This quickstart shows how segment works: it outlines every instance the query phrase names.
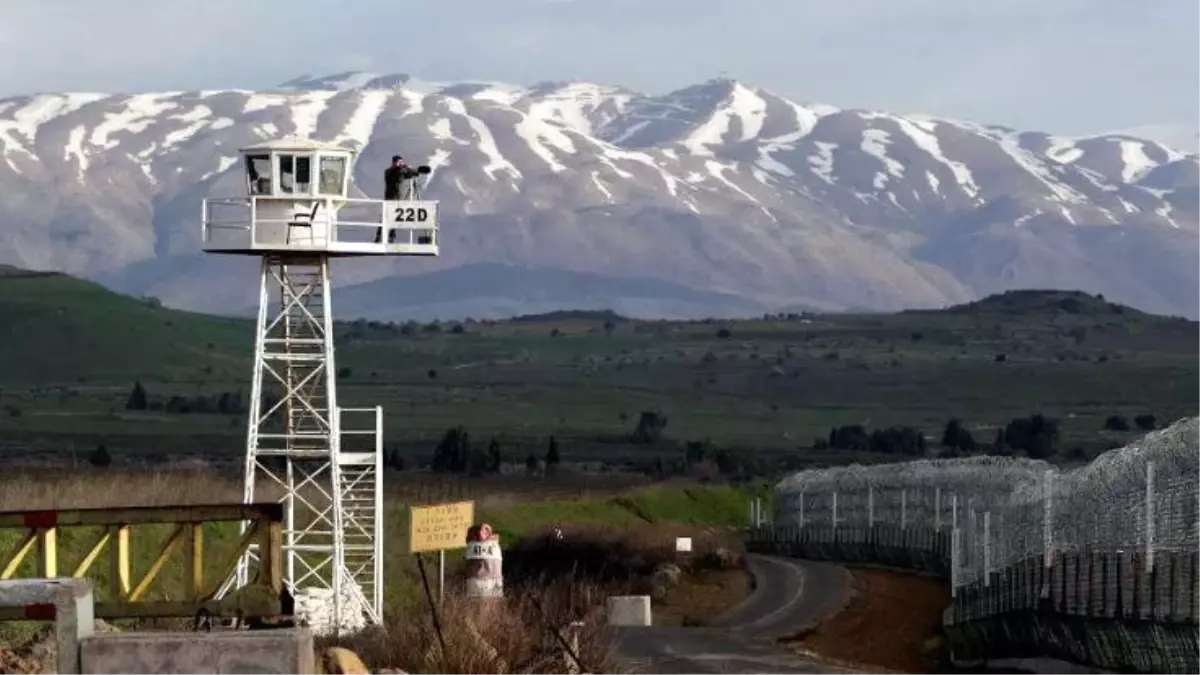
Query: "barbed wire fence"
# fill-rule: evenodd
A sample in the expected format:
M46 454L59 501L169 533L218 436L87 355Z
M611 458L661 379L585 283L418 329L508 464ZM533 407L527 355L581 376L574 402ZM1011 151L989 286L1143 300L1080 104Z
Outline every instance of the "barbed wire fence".
M964 621L1022 606L1044 607L1048 601L1059 612L1092 616L1197 622L1197 552L1200 500L1200 419L1188 418L1103 455L1078 470L1062 471L1041 460L1000 457L916 461L886 465L835 467L798 473L778 483L775 523L752 533L751 542L767 543L805 557L897 564L948 575L955 598L955 616Z

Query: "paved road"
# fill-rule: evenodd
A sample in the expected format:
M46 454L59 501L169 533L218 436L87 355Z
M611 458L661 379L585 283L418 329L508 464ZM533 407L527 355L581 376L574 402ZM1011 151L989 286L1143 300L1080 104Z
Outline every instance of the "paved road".
M832 672L830 666L800 657L774 644L775 639L794 634L822 618L844 598L848 587L847 573L841 567L808 561L763 556L750 554L748 560L754 580L754 588L747 599L713 621L713 626L701 628L665 627L620 628L617 650L618 657L637 670L650 673L811 673Z

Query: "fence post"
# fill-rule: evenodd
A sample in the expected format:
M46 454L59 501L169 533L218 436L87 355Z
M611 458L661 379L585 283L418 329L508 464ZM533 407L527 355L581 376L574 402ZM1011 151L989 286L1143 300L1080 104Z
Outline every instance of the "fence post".
M902 487L901 494L901 520L900 525L902 530L907 528L907 490Z
M941 521L941 491L940 487L935 487L935 497L934 512L935 530L940 533L942 524Z
M983 560L984 586L990 586L991 560L992 549L991 544L991 516L990 511L983 512Z
M957 494L952 494L951 497L952 506L951 521L952 532L958 532L958 536L952 536L951 544L952 554L952 558L958 561L958 566L962 566L962 560L960 547L962 538L958 518L958 501Z
M874 492L873 485L868 486L868 524L869 528L873 529L875 524L874 511Z
M961 562L960 560L959 545L961 534L956 522L952 525L950 546L951 562L951 595L954 599L957 595L957 589L959 585L960 566ZM956 512L956 496L953 502Z
M832 491L831 516L831 525L834 529L837 527L838 517L838 495L837 491Z
M1048 470L1044 472L1043 489L1043 566L1047 568L1051 567L1054 552L1053 527L1053 470Z
M1147 461L1146 467L1145 510L1145 573L1148 574L1152 571L1154 563L1155 517L1154 501L1155 493L1155 467L1153 461Z

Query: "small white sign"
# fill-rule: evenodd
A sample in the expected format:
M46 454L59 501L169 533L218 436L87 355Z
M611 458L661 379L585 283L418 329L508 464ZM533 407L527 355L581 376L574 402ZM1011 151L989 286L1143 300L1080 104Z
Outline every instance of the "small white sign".
M676 539L676 551L679 552L688 553L692 551L692 539L689 537L680 537Z

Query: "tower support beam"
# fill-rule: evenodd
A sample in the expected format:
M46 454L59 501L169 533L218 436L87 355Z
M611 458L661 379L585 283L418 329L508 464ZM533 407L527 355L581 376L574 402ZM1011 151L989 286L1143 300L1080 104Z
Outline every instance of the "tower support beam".
M330 258L326 255L279 254L261 258L259 300L244 471L244 502L274 498L285 504L283 547L285 585L296 601L298 615L338 631L359 628L364 621L378 622L381 610L375 597L382 580L375 577L375 555L370 556L369 575L351 573L347 566L345 497L369 486L372 499L379 479L377 453L372 453L369 471L352 463L347 473L341 460L341 412L337 404L336 369L330 290ZM355 519L351 531L356 553L365 543L374 554L378 531L373 518L369 528ZM254 559L252 555L243 559L237 574L237 586L248 584ZM352 553L352 562L361 568L360 556ZM318 612L322 617L303 616Z

